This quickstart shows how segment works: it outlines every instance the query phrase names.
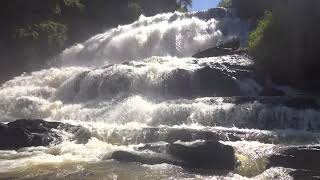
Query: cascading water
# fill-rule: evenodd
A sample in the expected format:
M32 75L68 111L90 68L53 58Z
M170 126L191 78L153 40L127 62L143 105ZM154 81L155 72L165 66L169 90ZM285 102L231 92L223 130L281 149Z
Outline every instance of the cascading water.
M290 170L282 168L271 168L265 171L265 158L278 146L289 144L319 143L320 109L307 106L297 108L294 104L282 99L266 98L259 99L257 96L262 88L253 78L252 61L244 55L233 55L198 59L189 57L198 52L220 44L235 37L245 37L247 33L247 26L245 22L233 17L201 19L193 15L175 12L148 17L141 16L139 20L129 25L120 26L93 37L87 41L69 48L62 52L59 62L62 66L21 75L3 84L0 90L0 114L2 122L8 122L20 118L40 118L49 121L59 121L86 127L90 132L90 139L82 145L70 139L72 134L60 131L64 139L61 144L44 147L36 147L24 148L17 151L0 151L0 176L7 178L69 178L77 179L81 177L115 179L195 178L238 179L254 176L258 179L268 179L277 177L288 179ZM180 167L166 164L148 165L129 163L120 163L104 159L116 150L135 151L142 145L148 143L168 143L180 140L191 141L211 139L207 134L216 134L219 140L234 147L242 164L234 171L222 176L193 174ZM79 133L77 138L81 139L88 135ZM231 96L244 96L248 98L235 97Z

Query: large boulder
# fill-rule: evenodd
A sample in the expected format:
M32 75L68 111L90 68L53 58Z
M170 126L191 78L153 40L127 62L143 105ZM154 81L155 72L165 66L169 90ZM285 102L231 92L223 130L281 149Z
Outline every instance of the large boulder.
M26 147L37 146L45 146L49 145L53 143L59 143L61 140L61 136L54 129L58 129L74 134L74 140L79 143L86 143L91 136L89 132L84 128L80 126L75 126L58 122L49 122L42 120L38 119L32 120L24 119L20 119L6 124L0 123L0 150L15 150Z
M168 145L168 150L171 155L179 159L184 162L186 167L195 168L209 169L222 170L233 170L236 164L236 160L234 150L231 146L223 144L217 141L205 141L201 142L198 142L190 144L186 144L176 143Z
M280 149L278 153L270 156L268 166L271 167L283 167L287 168L300 169L316 171L320 171L320 165L319 167L320 157L320 146L296 146L292 147L287 147Z

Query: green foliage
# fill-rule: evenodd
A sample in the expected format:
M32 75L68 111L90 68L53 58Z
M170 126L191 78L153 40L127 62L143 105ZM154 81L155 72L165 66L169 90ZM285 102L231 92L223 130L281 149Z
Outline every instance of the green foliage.
M64 25L60 23L48 20L46 21L41 22L38 24L34 24L31 26L29 25L25 27L21 28L17 28L15 32L15 36L14 36L17 40L38 41L47 41L47 45L51 47L58 46L58 47L62 47L67 37L66 32L67 34L67 27Z
M81 0L63 0L64 5L69 7L84 8L84 6L81 2Z
M232 0L221 0L218 5L218 7L230 8L232 5Z
M264 16L262 20L260 20L258 25L256 29L250 33L249 37L248 46L249 51L253 54L258 50L263 40L265 34L268 29L270 29L273 24L273 17L272 12L268 11L266 11Z
M142 9L138 3L130 3L128 6L129 15L130 19L135 20L139 18L139 17L142 13Z
M316 0L310 0L306 3L300 0L291 0L289 1L279 1L274 5L272 14L269 11L259 23L256 29L250 34L248 44L250 52L255 57L256 66L258 69L268 73L276 81L304 88L314 89L316 85L319 90L320 88L316 78L320 76L320 55L318 51L320 48L320 24L320 1Z

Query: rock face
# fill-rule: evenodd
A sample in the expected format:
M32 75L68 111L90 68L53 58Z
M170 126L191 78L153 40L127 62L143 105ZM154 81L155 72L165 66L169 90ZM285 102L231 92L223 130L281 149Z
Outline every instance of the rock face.
M214 94L220 96L234 96L241 95L241 91L235 79L234 79L229 75L219 69L211 68L208 66L201 69L199 69L196 73L197 78L198 76L199 82L199 89L200 93L198 94L206 95L210 95Z
M186 167L195 168L211 169L222 170L233 170L236 164L236 159L234 154L234 150L231 146L225 145L217 141L206 141L194 143L190 145L178 144L179 143L170 144L168 148L169 153L173 156L183 161Z
M281 90L276 89L272 88L264 88L260 93L259 95L262 96L282 96L286 95L285 92L284 92Z
M270 156L269 161L269 167L284 167L288 168L299 169L315 171L320 171L320 165L319 167L320 157L320 146L304 146L298 147L300 146L296 147L289 147L281 149L279 153L274 155Z
M62 139L53 129L61 129L68 132L72 133L76 136L84 133L85 129L79 126L75 126L58 122L49 122L42 120L38 119L34 120L20 119L6 124L0 123L0 150L14 150L26 147L37 146L46 146L52 143L57 143ZM82 140L74 139L80 142ZM82 139L84 137L82 134Z

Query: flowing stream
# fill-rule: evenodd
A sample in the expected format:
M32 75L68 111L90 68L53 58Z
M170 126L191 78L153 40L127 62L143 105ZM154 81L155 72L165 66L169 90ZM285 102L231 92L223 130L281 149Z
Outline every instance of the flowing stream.
M195 53L220 44L236 37L247 37L247 23L235 17L201 19L196 16L176 12L147 17L141 16L139 20L131 24L117 27L95 36L86 41L64 50L60 55L57 66L19 76L3 84L0 89L0 120L6 123L19 118L42 119L49 121L58 121L86 127L90 132L90 140L84 144L69 139L72 135L65 132L58 132L65 138L61 144L44 147L36 147L24 148L17 151L0 151L0 178L9 179L168 179L274 179L291 179L288 173L291 169L279 168L266 169L266 158L278 147L290 144L318 144L320 137L320 111L316 108L297 108L279 103L277 99L258 100L258 95L262 88L254 78L251 59L244 55L234 55L204 58L191 58ZM161 144L166 142L208 140L206 133L216 133L222 143L235 147L237 157L241 164L235 170L223 175L217 175L190 171L177 166L165 164L149 165L134 163L123 163L112 160L104 160L117 150L133 151L147 143ZM251 97L250 101L237 102L237 97ZM86 138L88 133L79 133L77 139ZM286 91L289 95L296 92Z

